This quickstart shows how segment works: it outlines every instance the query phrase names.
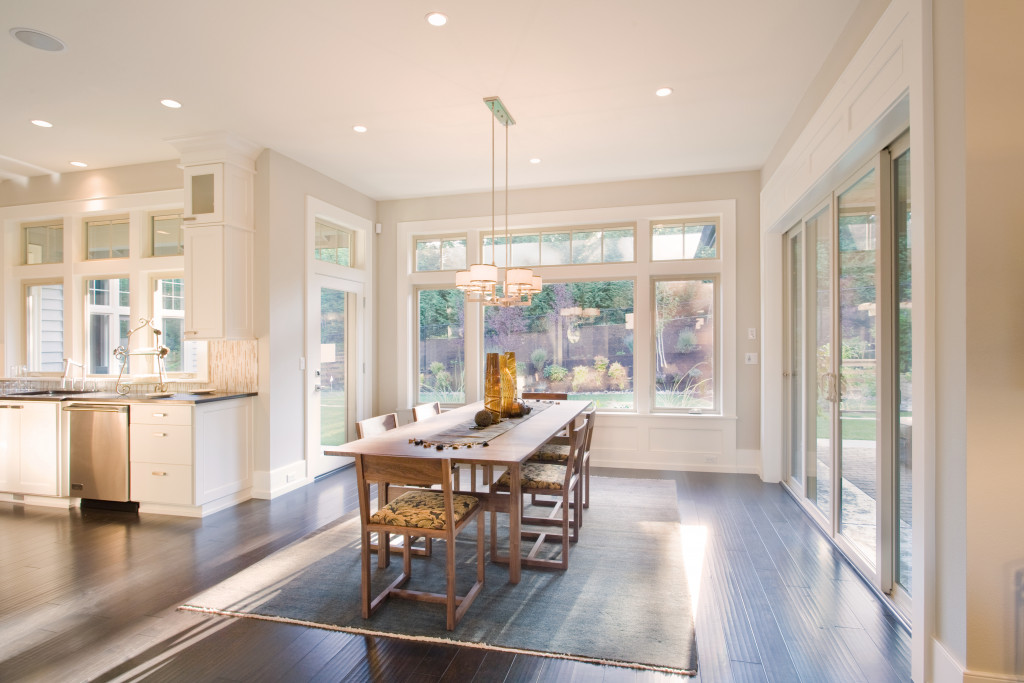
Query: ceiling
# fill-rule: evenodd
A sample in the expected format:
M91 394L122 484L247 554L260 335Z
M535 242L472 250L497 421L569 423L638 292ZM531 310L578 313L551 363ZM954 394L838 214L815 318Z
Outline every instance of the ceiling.
M480 191L491 188L491 116L482 98L499 95L518 124L510 129L509 182L512 187L538 187L760 168L858 5L852 0L523 0L514 4L489 0L172 0L3 0L0 46L0 178L19 183L32 176L76 171L68 162L83 161L92 169L179 158L168 139L226 130L278 152L378 200ZM26 26L58 37L68 49L52 53L25 46L8 32ZM447 25L434 29L424 18L435 9L450 17ZM503 131L499 125L498 181L501 185ZM175 111L158 104L165 97L184 105ZM33 126L32 119L50 120L52 129ZM653 94L662 86L675 90L668 98Z

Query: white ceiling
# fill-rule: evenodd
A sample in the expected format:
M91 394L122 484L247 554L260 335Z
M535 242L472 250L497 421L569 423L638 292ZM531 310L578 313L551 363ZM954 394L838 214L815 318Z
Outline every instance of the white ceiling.
M491 116L481 99L498 94L518 122L510 131L510 186L534 187L760 168L857 5L855 0L525 0L515 3L471 0L2 0L0 57L0 179L71 172L70 160L85 161L92 169L178 158L167 139L225 130L275 150L378 200L477 191L491 187ZM30 48L8 34L13 27L30 27L60 37L68 49L57 54ZM432 9L448 14L449 25L433 29L423 18ZM181 101L184 108L172 111L158 104L163 97ZM30 124L31 119L49 120L55 127L46 130ZM668 98L653 95L662 85L675 89ZM365 134L352 132L356 123L369 127Z

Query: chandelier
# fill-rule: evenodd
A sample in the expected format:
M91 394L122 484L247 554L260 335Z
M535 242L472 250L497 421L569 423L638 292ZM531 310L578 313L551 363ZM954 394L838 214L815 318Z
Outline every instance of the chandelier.
M455 286L464 293L466 302L481 304L485 306L529 306L533 296L542 290L542 277L534 275L532 269L511 267L511 244L508 221L508 130L515 122L499 97L488 97L483 100L493 114L492 125L492 205L491 228L491 263L473 264L466 270L456 272ZM504 193L505 233L505 275L500 281L495 259L497 244L495 237L496 224L495 197L496 192L495 171L495 123L501 123L505 129L505 189ZM502 290L498 294L499 283Z

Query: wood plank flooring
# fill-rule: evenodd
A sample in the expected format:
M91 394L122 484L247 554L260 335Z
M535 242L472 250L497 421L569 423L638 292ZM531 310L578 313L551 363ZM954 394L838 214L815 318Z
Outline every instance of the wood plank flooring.
M194 595L357 507L353 472L347 470L272 501L251 501L201 520L96 510L58 510L0 502L0 681L387 681L430 682L598 681L639 683L692 680L696 683L772 682L893 682L910 680L910 637L780 486L762 483L753 475L604 470L594 474L675 480L686 549L701 567L696 627L700 671L695 678L483 650L354 635L250 619L232 619L176 611L176 607Z

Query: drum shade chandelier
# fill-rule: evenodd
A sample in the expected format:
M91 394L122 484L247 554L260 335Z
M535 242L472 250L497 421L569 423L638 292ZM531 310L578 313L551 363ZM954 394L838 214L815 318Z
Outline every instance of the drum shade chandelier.
M466 270L456 272L455 286L464 293L467 302L480 303L485 306L526 306L531 304L533 295L542 290L542 277L534 275L532 269L511 267L511 245L508 222L508 128L516 123L499 97L487 97L484 102L493 114L492 125L492 204L491 237L491 264L473 264ZM504 193L505 233L505 270L503 279L499 280L495 257L497 245L495 237L496 225L495 138L495 125L500 122L505 128L505 189ZM502 293L497 292L500 283Z

